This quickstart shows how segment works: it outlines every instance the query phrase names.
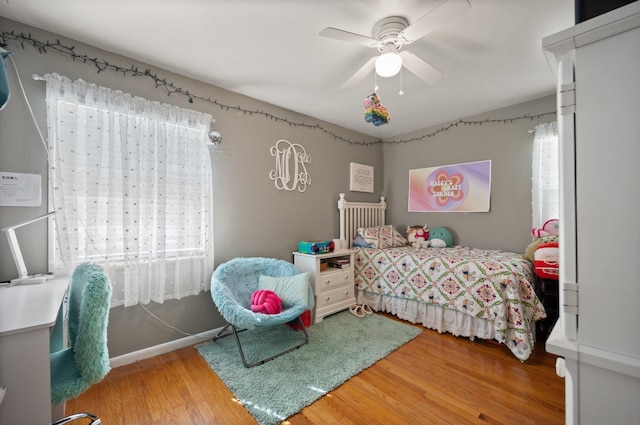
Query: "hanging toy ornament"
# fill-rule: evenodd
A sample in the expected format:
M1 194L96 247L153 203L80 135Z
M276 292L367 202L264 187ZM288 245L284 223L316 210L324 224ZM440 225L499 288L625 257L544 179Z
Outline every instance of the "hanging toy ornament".
M386 108L380 103L380 99L377 93L375 92L365 98L363 102L364 106L364 117L365 121L374 124L375 126L379 126L388 123L390 120L390 116Z

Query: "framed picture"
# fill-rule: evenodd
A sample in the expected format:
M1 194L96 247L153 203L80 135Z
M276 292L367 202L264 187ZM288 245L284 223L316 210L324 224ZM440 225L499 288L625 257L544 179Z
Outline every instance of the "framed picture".
M13 173L9 172L0 172L0 206L11 206L34 207L40 207L42 200L42 179L41 175L37 174Z
M350 163L350 191L366 192L373 193L374 189L374 168L371 166L355 163Z
M490 207L491 175L491 160L409 170L409 199L408 212L488 212Z

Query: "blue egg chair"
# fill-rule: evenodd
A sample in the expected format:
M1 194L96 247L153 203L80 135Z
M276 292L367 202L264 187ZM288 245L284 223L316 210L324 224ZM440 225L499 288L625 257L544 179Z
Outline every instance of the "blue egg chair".
M304 312L313 309L314 303L313 291L309 281L308 273L303 274L291 263L279 259L256 257L236 258L222 264L214 271L211 281L211 296L220 313L227 323L213 339L214 342L219 338L233 334L244 366L248 368L260 365L299 348L308 343L309 337L301 317ZM286 324L293 321L297 322L304 335L304 340L294 346L267 358L250 363L246 359L239 335L241 330L250 330ZM265 314L253 312L251 308L251 296L257 289L273 289L275 293L283 296L283 311L277 314ZM264 282L277 285L275 287L265 288Z

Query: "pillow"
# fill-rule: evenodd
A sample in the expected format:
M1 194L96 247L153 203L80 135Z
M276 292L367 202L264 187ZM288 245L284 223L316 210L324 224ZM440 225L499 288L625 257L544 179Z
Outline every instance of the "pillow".
M393 230L393 243L392 247L402 247L407 245L408 243L407 239L394 229Z
M308 305L308 292L310 276L310 271L296 275L283 277L259 276L258 289L266 290L270 290L279 296L282 302L282 307L287 308L296 305Z
M381 226L366 228L359 228L358 231L359 235L373 248L377 248L382 249L396 247L401 247L407 245L407 240L390 225Z
M352 245L354 247L358 247L371 248L371 247L362 236L359 235L355 237L353 242Z
M267 314L278 314L282 312L281 300L275 292L268 290L257 290L252 294L251 301L251 311L258 313Z

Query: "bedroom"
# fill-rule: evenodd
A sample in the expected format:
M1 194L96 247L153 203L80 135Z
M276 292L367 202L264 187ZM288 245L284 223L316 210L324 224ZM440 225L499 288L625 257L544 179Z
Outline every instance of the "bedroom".
M210 149L213 167L215 221L215 265L238 256L264 255L289 259L299 240L333 239L338 233L337 195L348 189L350 162L372 165L375 171L374 194L350 193L349 200L375 201L380 194L387 197L390 221L402 225L425 223L453 228L459 244L522 251L530 241L530 153L532 136L529 132L536 124L550 121L549 116L512 122L461 126L417 142L398 144L385 143L368 146L349 144L348 140L372 143L382 138L392 140L393 136L381 137L321 121L323 127L347 140L339 140L328 133L289 124L293 122L317 121L307 116L146 64L145 60L118 55L56 32L1 18L1 32L29 33L35 40L60 40L62 44L75 46L75 51L128 67L133 63L141 69L149 67L178 86L231 107L239 105L242 110L227 109L175 95L169 97L150 82L109 72L97 72L93 65L70 60L67 56L50 51L43 53L17 40L8 41L8 50L16 51L14 58L40 126L45 129L44 83L31 78L32 74L42 75L53 72L142 96L148 99L211 113L216 120L215 127L223 136L223 143ZM492 210L490 214L432 215L406 212L407 170L415 168L472 161L491 158L493 167ZM14 70L8 62L7 70L12 90L11 101L0 114L1 146L0 171L47 175L46 157L38 141L38 135L27 113ZM183 337L153 319L140 306L114 308L110 314L109 336L111 356L130 360L144 350L164 349ZM301 143L313 157L309 167L313 183L303 192L278 191L268 177L275 164L269 149L280 139ZM222 325L208 293L146 306L164 320L190 333L206 332ZM554 111L553 76L545 63L542 68L552 85L537 96L506 104L492 104L455 118L476 121L539 115ZM23 238L28 269L33 272L47 272L46 228L35 224ZM0 227L46 212L45 205L38 208L1 207ZM16 273L6 241L0 241L1 280L10 279ZM404 140L432 133L452 119L433 122L397 135ZM548 33L571 26L572 7L564 7L570 16L563 16ZM368 94L355 91L353 107L361 120L361 98ZM289 121L272 120L249 112L260 110ZM335 76L336 81L347 79L349 72ZM326 89L318 87L318 97ZM11 1L2 8L12 9Z

